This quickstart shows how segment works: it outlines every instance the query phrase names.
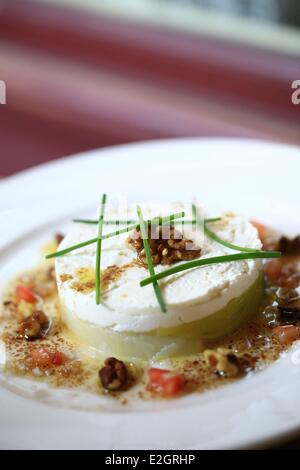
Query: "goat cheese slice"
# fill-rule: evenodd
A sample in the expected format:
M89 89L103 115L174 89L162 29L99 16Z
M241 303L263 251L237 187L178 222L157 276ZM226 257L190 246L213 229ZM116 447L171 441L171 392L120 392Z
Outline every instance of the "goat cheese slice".
M61 302L67 314L94 325L112 329L118 332L150 333L154 330L175 327L207 317L226 306L229 301L240 296L256 281L262 270L262 260L243 260L194 268L162 279L159 283L167 308L167 313L161 313L152 285L140 287L140 281L149 276L148 270L135 263L137 255L127 243L128 233L102 241L101 272L110 266L122 267L120 275L116 276L102 292L102 300L100 306L95 303L95 289L84 291L74 288L79 273L85 270L92 273L95 267L96 245L94 244L74 251L64 256L56 258L56 272L58 289ZM224 213L220 221L211 224L211 229L222 238L234 244L251 248L260 249L261 243L256 229L247 221L238 215L231 213ZM184 227L184 236L201 247L201 259L232 253L232 251L197 232L190 226ZM97 226L93 225L75 224L59 246L61 249L97 236ZM182 203L158 207L142 207L145 219L160 215L166 215L187 209ZM105 219L126 218L136 219L135 208L131 211L120 214L111 209L106 212ZM113 225L106 225L104 233L112 232L117 228ZM157 273L169 267L160 265L155 267Z

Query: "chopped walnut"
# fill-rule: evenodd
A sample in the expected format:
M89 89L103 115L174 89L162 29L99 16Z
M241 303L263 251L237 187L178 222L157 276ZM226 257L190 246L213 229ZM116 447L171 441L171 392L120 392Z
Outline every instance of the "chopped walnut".
M153 264L156 265L160 264L165 265L170 265L178 261L186 261L198 258L201 252L200 248L196 247L192 241L184 238L181 233L172 226L167 226L159 225L152 227L149 224L148 231L148 237ZM140 230L139 229L135 229L128 239L128 244L137 251L139 260L145 265L147 264L143 241Z
M225 375L229 377L237 376L239 374L240 370L238 359L236 355L232 353L225 351L221 348L216 349L218 350L204 350L204 356L209 365L213 368L221 375Z
M299 235L294 238L290 238L283 236L279 239L278 248L278 250L287 255L292 254L296 254L300 253L300 237Z
M263 246L265 250L270 251L275 250L279 251L284 255L300 255L300 235L293 238L285 237L287 236L281 236L279 239L277 234L273 232L270 232L263 242Z
M125 364L121 361L115 358L111 357L106 359L104 363L104 367L100 369L99 373L99 377L102 384L104 388L110 391L115 391L121 389L125 384L127 380L127 370Z
M29 317L22 321L20 326L18 330L18 337L23 338L30 341L44 337L49 328L50 323L48 317L41 311L37 310Z

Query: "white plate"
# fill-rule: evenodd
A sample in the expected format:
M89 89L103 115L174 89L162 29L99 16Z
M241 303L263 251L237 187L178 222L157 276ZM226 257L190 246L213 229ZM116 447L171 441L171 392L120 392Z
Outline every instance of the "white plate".
M101 193L106 191L112 198L127 197L132 202L147 200L188 200L195 196L207 203L214 213L224 209L232 209L291 233L300 232L298 213L300 198L299 178L300 170L300 148L256 141L215 139L180 139L128 145L90 152L41 166L9 178L0 185L1 244L0 249L0 286L4 285L13 274L35 263L40 245L75 214L80 215L96 206ZM233 384L207 393L190 395L173 401L122 406L111 400L92 398L72 392L52 390L29 381L9 379L0 373L0 447L8 449L16 448L127 449L211 449L265 446L292 435L300 428L300 349L295 348L267 369Z

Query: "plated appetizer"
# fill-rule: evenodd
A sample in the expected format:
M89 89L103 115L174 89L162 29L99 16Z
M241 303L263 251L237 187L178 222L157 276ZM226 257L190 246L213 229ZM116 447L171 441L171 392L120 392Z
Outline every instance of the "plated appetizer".
M53 248L41 265L21 275L10 283L3 299L2 334L7 353L6 372L48 381L51 385L79 387L120 398L124 403L133 396L147 399L160 397L167 398L211 388L260 369L279 357L280 353L300 337L300 238L290 240L255 222L250 222L236 214L228 212L209 218L200 204L140 205L117 211L103 195L98 217L94 219L76 219L66 236L56 236Z

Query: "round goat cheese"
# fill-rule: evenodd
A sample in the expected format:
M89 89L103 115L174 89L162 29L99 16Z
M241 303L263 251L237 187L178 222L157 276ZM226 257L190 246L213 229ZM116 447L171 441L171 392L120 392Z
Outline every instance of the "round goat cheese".
M262 271L262 260L243 260L194 268L162 279L159 283L163 297L167 306L167 312L162 314L152 284L140 288L140 281L148 277L148 268L136 263L137 254L128 243L128 233L102 241L101 272L104 277L110 268L114 274L102 290L101 305L96 305L95 297L94 275L96 252L96 244L92 244L61 257L56 258L56 272L59 295L65 312L70 316L97 327L109 329L115 332L140 333L150 333L157 330L177 327L206 318L225 307L232 300L242 295L255 283ZM211 224L210 228L222 238L234 244L260 250L261 243L256 230L248 221L233 213L221 214L221 220ZM204 236L200 229L195 230L192 225L184 226L176 225L186 239L192 240L201 250L201 258L206 258L233 253L233 251ZM75 224L65 238L58 249L62 249L97 236L97 225ZM160 215L166 215L187 209L182 203L163 206L142 206L144 218L148 219ZM117 217L127 219L137 219L134 206L129 212L120 213L108 208L105 214L106 220L113 220ZM118 229L113 225L104 225L104 234ZM157 265L154 271L159 272L170 266ZM186 218L191 218L191 214L186 214Z

